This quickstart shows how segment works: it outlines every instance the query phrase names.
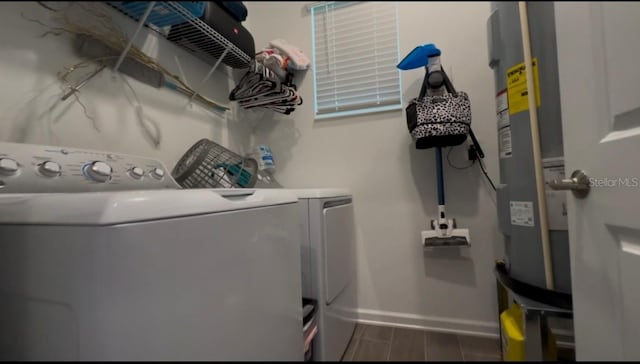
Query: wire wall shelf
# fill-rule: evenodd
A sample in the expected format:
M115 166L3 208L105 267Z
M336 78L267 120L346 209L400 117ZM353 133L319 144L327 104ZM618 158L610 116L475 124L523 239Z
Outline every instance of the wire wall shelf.
M130 44L134 41L143 25L155 31L163 37L208 63L215 64L208 76L210 76L221 61L234 68L247 68L253 58L244 52L202 20L196 15L200 9L194 9L194 5L202 2L180 2L170 1L166 2L144 1L123 1L119 2L111 1L106 3L139 23L138 28L130 40ZM131 45L124 50L121 57L123 60ZM119 63L115 67L116 71Z

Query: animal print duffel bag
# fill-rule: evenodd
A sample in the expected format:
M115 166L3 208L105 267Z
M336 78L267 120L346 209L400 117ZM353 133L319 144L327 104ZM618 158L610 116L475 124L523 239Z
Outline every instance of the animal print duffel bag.
M419 97L412 99L406 108L407 126L416 143L416 149L425 149L433 147L443 147L459 145L465 141L470 130L471 118L471 108L469 96L463 91L456 92L443 69L442 74L447 92L440 95L427 95L428 84L427 80L429 75L425 75Z

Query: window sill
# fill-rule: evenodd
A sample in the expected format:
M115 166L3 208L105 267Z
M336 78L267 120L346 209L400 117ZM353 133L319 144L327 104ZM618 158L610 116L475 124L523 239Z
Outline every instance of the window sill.
M400 110L403 108L402 104L398 104L394 105L389 105L377 107L362 109L352 110L322 114L315 114L314 120L318 120L333 119L337 118L375 113L389 111Z

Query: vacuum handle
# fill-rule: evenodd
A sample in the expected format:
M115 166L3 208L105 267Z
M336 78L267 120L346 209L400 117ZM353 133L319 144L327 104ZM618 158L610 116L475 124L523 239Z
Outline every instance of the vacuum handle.
M436 159L437 183L438 203L441 207L445 205L444 177L443 174L442 151L442 147L436 147L435 153Z

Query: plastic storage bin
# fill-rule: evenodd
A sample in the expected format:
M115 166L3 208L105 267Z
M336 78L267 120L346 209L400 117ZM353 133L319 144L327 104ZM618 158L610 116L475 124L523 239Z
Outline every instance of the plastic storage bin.
M169 8L162 2L157 2L154 6L146 21L158 27L170 26L182 23L187 21L184 17L170 8ZM149 1L124 1L120 2L110 2L111 5L137 20L141 18L145 12L149 4ZM191 13L196 17L201 17L204 13L206 5L206 2L202 1L180 1L178 4Z
M167 36L169 40L176 43L189 50L198 57L209 63L213 62L212 57L216 60L221 57L228 45L231 44L236 48L227 53L222 61L224 64L233 68L245 68L249 67L250 61L255 58L255 42L251 32L224 10L220 5L210 1L200 19L200 20L226 40L225 42L212 41L211 38L202 36L202 31L198 31L198 27L191 23L187 22L172 27Z

